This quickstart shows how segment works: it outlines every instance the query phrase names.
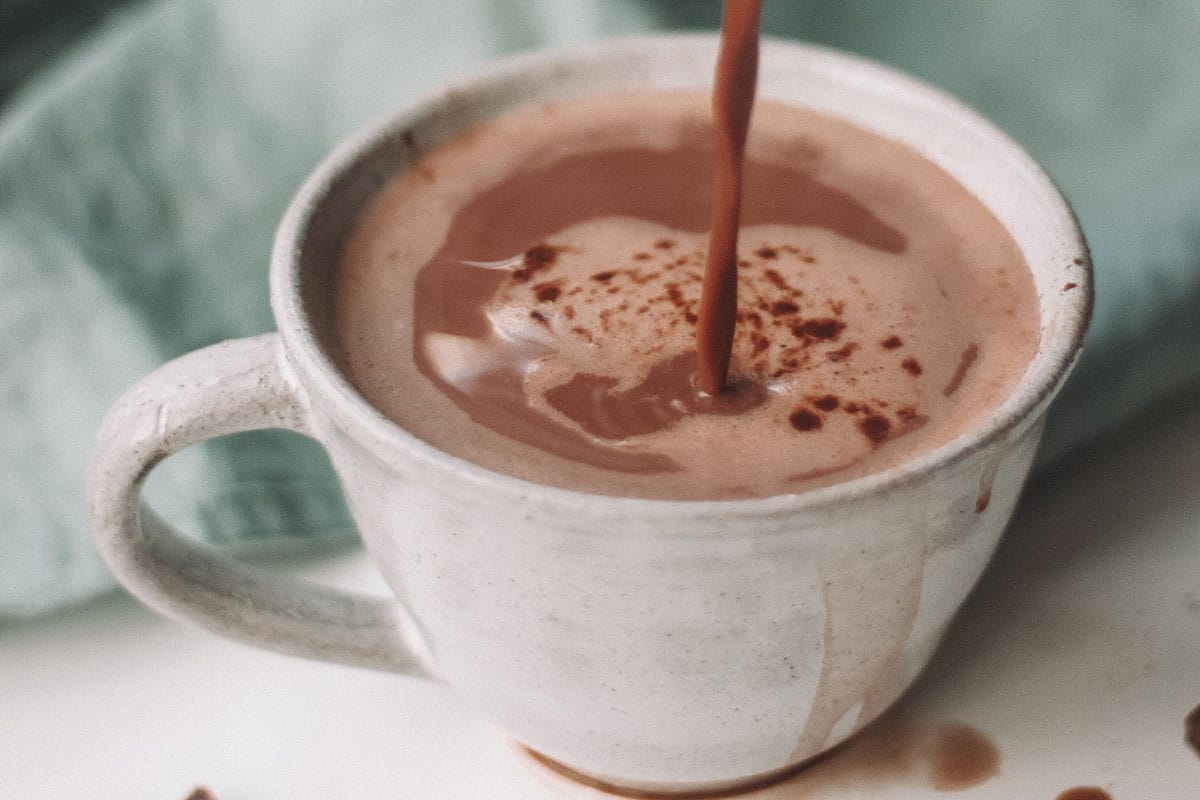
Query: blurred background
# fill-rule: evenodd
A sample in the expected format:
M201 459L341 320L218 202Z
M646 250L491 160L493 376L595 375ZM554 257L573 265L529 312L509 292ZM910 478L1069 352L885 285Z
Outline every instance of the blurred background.
M225 338L271 330L265 270L274 226L299 182L338 139L446 80L476 71L490 59L520 50L654 30L716 29L721 9L718 0L464 0L369 2L365 0L76 0L5 0L0 6L0 411L0 471L0 615L29 615L83 600L112 586L90 546L84 516L82 477L92 437L106 408L128 385L170 357ZM764 32L843 48L899 66L970 102L1005 128L1042 162L1074 204L1093 249L1099 304L1085 357L1054 411L1041 464L1043 473L1163 400L1189 395L1200 379L1200 5L1192 0L1112 0L1090 3L1005 0L951 4L934 0L765 0ZM324 458L312 443L287 434L247 434L188 452L154 475L149 499L185 528L210 541L252 551L300 551L344 545L355 538Z

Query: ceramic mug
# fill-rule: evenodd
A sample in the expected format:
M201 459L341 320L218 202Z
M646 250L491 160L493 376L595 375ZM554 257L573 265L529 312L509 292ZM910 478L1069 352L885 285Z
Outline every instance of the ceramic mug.
M98 546L117 578L147 605L243 641L288 653L439 679L456 688L518 741L564 766L610 785L646 791L704 791L762 780L840 743L889 707L917 675L992 554L1031 465L1048 406L1079 354L1092 303L1087 249L1072 213L1047 176L1015 143L973 111L922 83L856 57L795 43L765 42L761 58L760 94L842 117L906 143L935 161L981 199L1010 231L1033 269L1040 304L1041 346L1013 394L965 436L902 465L839 485L766 499L688 502L598 496L527 483L441 452L386 419L357 394L327 355L330 275L341 239L378 186L412 158L405 137L431 145L520 104L624 88L705 88L714 72L716 37L692 35L616 40L577 51L520 57L427 98L336 149L301 187L279 228L271 260L271 298L279 333L220 343L173 361L146 378L116 404L100 432L90 475L90 510ZM315 437L329 453L363 540L396 597L367 597L302 583L237 563L189 542L138 500L144 477L167 455L208 437L273 426Z

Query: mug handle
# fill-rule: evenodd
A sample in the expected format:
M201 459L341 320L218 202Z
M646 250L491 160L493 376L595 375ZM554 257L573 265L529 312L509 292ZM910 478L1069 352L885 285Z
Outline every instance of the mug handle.
M208 438L262 428L284 428L312 437L305 399L285 361L278 334L273 333L215 344L170 361L132 387L112 408L99 431L89 471L89 511L95 542L114 576L137 598L166 615L195 622L218 634L287 654L426 677L430 653L420 629L408 611L394 600L337 590L234 562L211 549L188 540L139 500L143 483L154 467L172 453Z

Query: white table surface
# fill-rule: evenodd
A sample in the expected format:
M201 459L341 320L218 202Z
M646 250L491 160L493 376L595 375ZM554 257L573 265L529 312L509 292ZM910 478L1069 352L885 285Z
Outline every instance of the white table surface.
M1117 800L1200 800L1200 756L1183 742L1183 717L1200 702L1200 394L1192 393L1030 487L990 570L955 623L935 660L886 725L806 772L746 797L775 800L834 798L1052 800L1070 786L1098 786ZM313 800L393 798L408 800L593 800L601 796L533 766L502 735L441 686L366 671L312 663L258 651L161 618L122 595L36 621L0 623L0 799L183 800L195 785L206 785L219 800ZM1001 757L998 774L964 791L940 792L929 786L929 749L921 736L947 723L969 724L993 742ZM297 569L342 584L381 588L364 556L356 553ZM880 756L897 743L909 746L907 764Z

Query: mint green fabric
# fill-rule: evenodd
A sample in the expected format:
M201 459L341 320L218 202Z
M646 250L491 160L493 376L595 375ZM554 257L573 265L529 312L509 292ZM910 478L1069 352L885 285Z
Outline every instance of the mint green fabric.
M371 2L364 0L170 0L128 6L54 64L22 83L0 115L0 405L0 615L32 614L84 599L113 586L87 535L82 479L93 435L105 410L128 385L168 358L209 343L271 329L265 270L274 227L297 184L337 140L448 78L472 72L491 57L521 49L662 28L716 26L717 3L657 0L462 0ZM1026 0L947 9L946 3L827 0L800 4L767 1L766 28L773 33L826 42L896 63L967 99L998 120L1047 165L1074 202L1093 245L1101 299L1087 354L1053 416L1045 453L1054 460L1200 376L1200 62L1200 7L1189 0L1098 4L1071 13ZM322 548L353 541L354 534L325 458L314 444L291 434L257 433L232 437L178 455L152 476L148 499L179 525L205 540L242 550Z

